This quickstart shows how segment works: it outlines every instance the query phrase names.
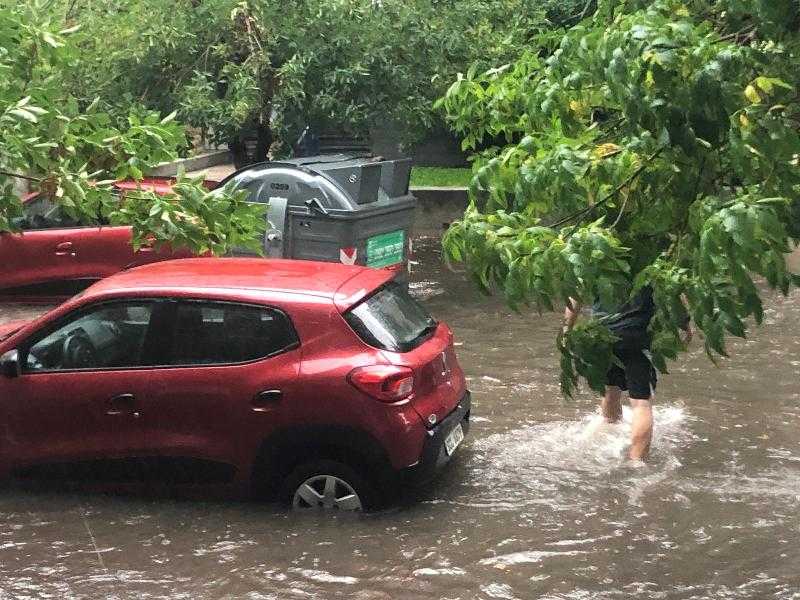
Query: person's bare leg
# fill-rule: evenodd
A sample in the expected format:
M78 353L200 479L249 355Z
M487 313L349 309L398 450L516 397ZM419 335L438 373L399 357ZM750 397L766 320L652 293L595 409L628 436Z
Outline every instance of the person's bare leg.
M620 388L615 386L606 386L605 395L602 401L601 406L602 413L607 423L616 423L621 420L622 415L621 398L622 392Z
M651 403L647 400L637 399L630 398L632 409L632 422L631 445L629 451L629 458L632 460L644 460L648 456L652 439L653 431L653 419Z

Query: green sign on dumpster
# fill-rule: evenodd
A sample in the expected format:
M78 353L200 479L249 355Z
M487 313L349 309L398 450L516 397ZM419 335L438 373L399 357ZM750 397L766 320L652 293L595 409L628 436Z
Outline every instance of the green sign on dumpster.
M367 255L367 266L372 267L381 267L393 265L402 262L405 239L405 233L403 229L371 237L367 241L366 253Z

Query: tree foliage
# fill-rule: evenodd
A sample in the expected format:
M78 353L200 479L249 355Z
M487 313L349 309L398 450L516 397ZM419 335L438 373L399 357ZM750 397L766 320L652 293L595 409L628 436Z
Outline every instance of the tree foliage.
M542 5L557 17L565 7L577 7L578 0L564 2L532 0L421 0L411 3L398 0L300 0L289 3L276 0L118 0L100 3L62 1L62 12L73 7L67 18L84 26L79 34L83 60L77 64L72 80L78 96L89 99L99 95L109 110L127 112L130 105L137 102L166 113L177 109L180 119L206 132L216 143L227 143L238 152L243 131L257 131L259 142L256 159L263 159L270 144L277 139L286 151L307 124L319 131L330 127L363 134L390 124L408 141L423 135L438 118L430 106L457 73L476 61L486 67L509 59L547 24Z
M141 179L148 168L176 157L177 150L186 143L186 135L173 113L163 118L154 112L131 105L125 118L114 118L101 109L99 100L81 99L70 93L70 73L81 57L73 40L78 28L51 17L38 1L0 5L0 232L14 230L22 213L22 205L13 182L27 179L32 188L55 199L72 218L82 221L133 225L135 244L140 244L145 237L158 243L172 242L196 251L222 253L233 247L256 246L257 233L264 228L263 208L246 205L241 194L209 193L198 183L183 178L173 194L163 199L143 190L128 194L121 205L108 184L119 178Z
M746 336L748 318L764 319L758 279L786 294L800 279L787 270L785 255L800 238L800 118L798 61L800 8L793 0L601 0L591 16L556 36L544 34L515 61L486 71L476 67L459 76L439 103L453 129L464 137L464 147L476 151L471 204L464 217L447 232L444 245L450 258L463 262L482 289L501 288L514 308L529 305L549 311L572 296L589 305L598 298L619 303L647 283L653 286L656 312L651 325L653 363L663 372L683 347L679 333L688 313L703 333L708 356L725 355L725 335ZM591 321L558 341L562 356L562 390L571 395L581 374L595 390L603 387L614 338Z

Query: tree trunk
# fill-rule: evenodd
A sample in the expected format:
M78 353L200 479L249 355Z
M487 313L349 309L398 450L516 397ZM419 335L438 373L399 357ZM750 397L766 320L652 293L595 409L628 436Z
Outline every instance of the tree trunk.
M274 140L269 124L257 124L257 142L254 159L254 162L264 162L269 160L268 153Z
M251 163L247 151L246 145L241 136L237 135L229 142L228 146L233 158L234 165L237 170L242 168Z

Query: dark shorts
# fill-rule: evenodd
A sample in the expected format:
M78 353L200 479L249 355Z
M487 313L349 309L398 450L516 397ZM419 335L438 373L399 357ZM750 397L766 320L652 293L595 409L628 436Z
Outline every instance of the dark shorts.
M634 399L649 400L656 386L657 380L657 373L649 359L642 350L618 349L613 352L625 367L612 366L607 375L607 385L618 387L624 391L628 390L630 398Z

